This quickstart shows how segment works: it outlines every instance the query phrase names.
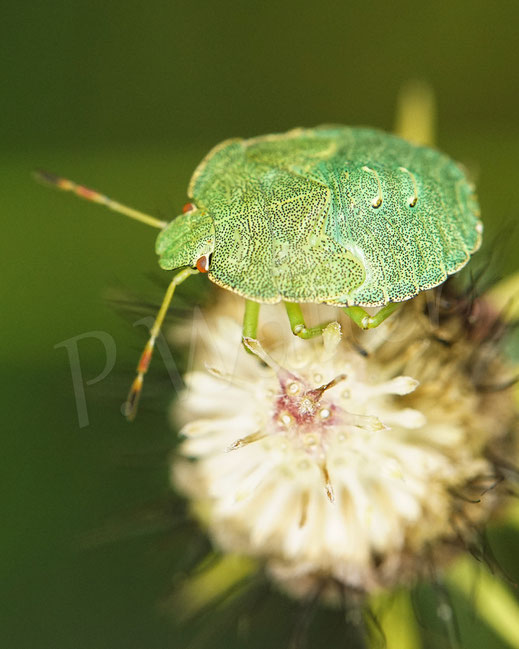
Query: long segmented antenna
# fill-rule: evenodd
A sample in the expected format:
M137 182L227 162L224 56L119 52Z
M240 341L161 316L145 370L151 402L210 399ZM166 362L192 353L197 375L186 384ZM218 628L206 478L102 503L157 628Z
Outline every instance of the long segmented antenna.
M159 333L176 288L191 275L200 272L192 268L185 268L174 276L167 290L160 308L150 332L150 337L141 355L137 368L137 375L134 380L131 387L126 401L123 407L123 413L129 421L133 421L136 415L139 400L142 389L144 376L148 370L151 360L156 339Z
M70 191L83 199L103 205L111 210L122 214L128 217L159 229L163 229L169 224L166 222L115 201L104 195L98 192L67 179L42 170L34 171L34 177L39 181L53 186L65 191Z
M126 401L123 407L123 411L128 420L132 421L136 417L137 408L142 388L144 376L148 370L151 360L156 339L159 333L167 311L172 299L176 287L191 275L200 272L196 269L187 268L182 270L174 276L167 290L161 306L150 332L150 337L141 355L137 368L137 375L132 384ZM48 172L39 170L34 173L35 178L39 181L53 186L65 191L70 191L80 197L105 206L111 210L120 213L133 219L162 230L166 227L168 223L117 202L98 192L67 179Z

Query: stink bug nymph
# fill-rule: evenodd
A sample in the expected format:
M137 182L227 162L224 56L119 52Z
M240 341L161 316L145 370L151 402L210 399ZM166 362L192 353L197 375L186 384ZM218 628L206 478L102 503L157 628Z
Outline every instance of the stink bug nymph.
M444 154L431 148L413 145L402 138L373 129L339 126L326 126L252 138L227 140L211 150L195 170L188 188L189 203L185 204L182 214L169 223L137 211L68 180L45 173L38 174L42 180L160 229L156 244L160 267L166 270L181 269L171 281L145 347L127 401L127 417L134 418L144 376L148 369L154 344L176 287L194 273L206 273L211 281L246 298L243 339L255 339L260 303L284 302L293 333L305 339L321 333L322 327L306 328L299 303L322 303L341 307L362 329L378 326L403 301L440 284L463 267L481 244L482 226L474 190L461 167ZM372 317L363 307L383 307Z

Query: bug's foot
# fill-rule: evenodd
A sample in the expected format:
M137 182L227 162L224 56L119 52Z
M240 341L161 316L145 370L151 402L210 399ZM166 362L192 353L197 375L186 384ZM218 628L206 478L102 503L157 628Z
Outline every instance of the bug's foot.
M296 325L292 330L293 334L303 339L310 339L317 336L321 335L326 328L330 323L330 322L311 328L307 328L305 325L301 324Z
M242 340L241 341L244 348L247 352L251 354L256 355L256 349L260 342L256 339L248 336L242 336Z
M303 324L299 324L292 328L292 330L293 334L303 339L308 339L312 337L317 334L312 333L312 330L307 328Z
M361 319L361 328L365 330L372 328L377 325L374 323L376 322L374 317L367 315Z
M369 315L363 308L358 306L344 307L345 312L355 323L361 329L365 330L377 327L383 322L399 307L399 303L392 302L394 303L389 303L384 306L373 316Z

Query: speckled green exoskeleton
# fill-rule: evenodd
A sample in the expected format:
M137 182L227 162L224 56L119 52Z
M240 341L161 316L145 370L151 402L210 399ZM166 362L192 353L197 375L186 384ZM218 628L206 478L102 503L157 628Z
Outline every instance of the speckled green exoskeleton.
M481 242L482 226L474 190L460 166L440 152L373 129L338 126L327 126L253 138L227 140L210 151L195 171L188 188L189 201L182 214L168 224L116 203L109 198L64 179L43 173L44 180L162 229L155 244L161 268L168 270L183 268L172 280L138 367L138 373L128 397L128 413L133 416L156 338L176 286L193 273L204 272L216 284L246 298L243 338L255 338L260 304L284 301L293 333L305 339L321 332L322 327L306 328L299 304L310 302L341 306L362 329L377 326L403 301L437 285L464 266ZM374 316L368 315L364 307L382 307Z

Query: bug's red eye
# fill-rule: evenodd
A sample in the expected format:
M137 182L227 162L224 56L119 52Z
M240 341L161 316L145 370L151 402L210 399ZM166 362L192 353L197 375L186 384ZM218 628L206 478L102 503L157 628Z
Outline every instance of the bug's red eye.
M196 205L193 203L189 202L185 204L182 209L182 213L186 214L184 213L190 212L196 209Z
M199 272L203 273L207 273L209 269L209 255L204 255L198 259L196 263L196 267Z

